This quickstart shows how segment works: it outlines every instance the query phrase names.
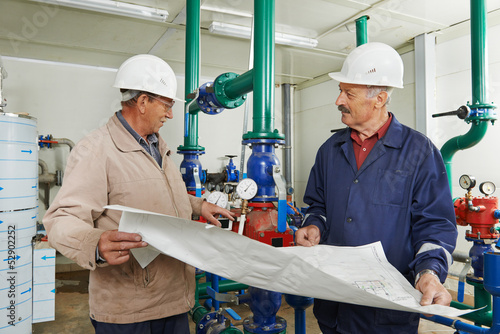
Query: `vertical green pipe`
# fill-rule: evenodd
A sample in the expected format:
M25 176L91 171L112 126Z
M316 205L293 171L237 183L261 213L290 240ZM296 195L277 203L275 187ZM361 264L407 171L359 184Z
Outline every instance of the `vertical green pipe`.
M194 91L199 87L199 68L200 58L199 54L200 38L200 0L187 0L186 5L186 36L185 55L186 59L185 64L185 94L186 96ZM194 150L198 149L198 111L189 113L189 133L187 137L184 137L184 149L189 150Z
M266 135L272 133L274 126L274 113L271 111L274 106L275 63L274 42L275 35L274 24L274 0L254 0L255 27L254 58L254 69L253 73L254 77L253 109L253 132L261 135L258 137L266 137Z
M486 57L488 52L487 43L487 13L485 0L470 0L471 23L471 56L472 88L472 102L471 109L484 108L488 110L495 107L487 103L487 90L488 92L487 78L488 66ZM440 150L446 167L449 183L451 190L453 182L451 161L453 156L457 151L469 148L480 142L486 134L489 120L495 119L488 115L486 116L472 116L465 121L472 122L470 130L466 134L452 138L446 142Z
M470 6L471 24L471 63L472 85L472 109L477 105L481 106L488 103L487 99L487 95L488 85L487 87L488 72L487 68L488 64L487 56L488 52L487 43L487 21L486 17L487 13L485 2L485 0L471 0Z
M365 15L355 20L356 26L356 42L357 46L359 46L368 43L367 25L367 21L369 17Z

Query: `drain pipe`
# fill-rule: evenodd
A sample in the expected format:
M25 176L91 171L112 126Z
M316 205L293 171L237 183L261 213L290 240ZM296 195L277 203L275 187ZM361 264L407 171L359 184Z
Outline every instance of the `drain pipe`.
M292 156L291 133L291 85L287 83L282 85L282 98L284 119L283 121L284 125L285 143L284 149L285 157L285 171L286 191L288 196L291 197L294 191L292 180ZM291 198L287 200L291 202Z
M3 91L3 79L7 78L7 73L5 69L4 68L3 63L1 57L0 58L0 112L3 112L3 108L7 105L6 100L4 99L2 91Z
M441 151L447 172L450 188L453 183L452 170L452 158L457 151L467 149L473 147L483 139L486 133L489 120L493 124L496 119L496 113L492 110L496 107L488 102L488 65L487 56L488 52L487 37L487 13L485 0L471 0L470 5L471 18L470 22L471 26L471 61L472 83L472 104L469 105L471 112L465 120L468 123L472 123L470 130L465 134L452 138L445 143L441 149ZM440 116L440 113L435 116Z

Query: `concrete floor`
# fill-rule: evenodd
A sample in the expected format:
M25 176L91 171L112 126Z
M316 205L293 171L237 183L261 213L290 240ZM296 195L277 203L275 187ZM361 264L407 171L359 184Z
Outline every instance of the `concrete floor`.
M33 325L33 333L38 334L89 334L94 333L88 314L88 271L71 271L56 274L56 284L57 288L56 299L56 320L51 322L41 323ZM456 331L448 327L433 323L422 319L419 329L419 333L436 334L452 334ZM285 318L287 322L287 333L295 333L294 322L294 310L283 300L278 316ZM306 310L306 332L309 334L320 334L320 330L312 313L312 306ZM251 315L250 308L246 305L240 305L236 306L231 306L243 319ZM233 321L233 324L243 332L242 321ZM191 333L195 333L195 324L191 322Z

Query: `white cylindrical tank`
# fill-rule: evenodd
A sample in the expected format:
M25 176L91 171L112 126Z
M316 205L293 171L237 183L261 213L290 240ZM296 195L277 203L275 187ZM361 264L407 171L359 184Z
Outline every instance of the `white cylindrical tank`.
M33 268L32 261L33 248L32 241L36 233L36 224L38 212L38 159L37 128L36 119L28 116L0 112L0 333L10 333L23 334L32 332Z

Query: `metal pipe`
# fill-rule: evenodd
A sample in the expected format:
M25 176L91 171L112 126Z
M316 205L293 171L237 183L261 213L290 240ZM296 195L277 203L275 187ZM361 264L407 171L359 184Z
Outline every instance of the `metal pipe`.
M57 144L64 144L69 146L70 152L74 147L75 146L74 142L67 138L52 138L52 140L57 142Z
M356 26L356 42L357 46L368 43L367 25L367 21L370 17L366 15L364 15L355 20Z
M7 72L5 71L1 57L0 58L0 112L3 112L3 107L5 107L7 105L5 100L3 96L3 79L7 77Z
M291 195L293 192L292 175L292 160L291 127L291 85L287 83L282 85L282 94L283 112L284 118L283 123L285 138L285 144L284 148L285 156L285 170L286 190L288 195Z

